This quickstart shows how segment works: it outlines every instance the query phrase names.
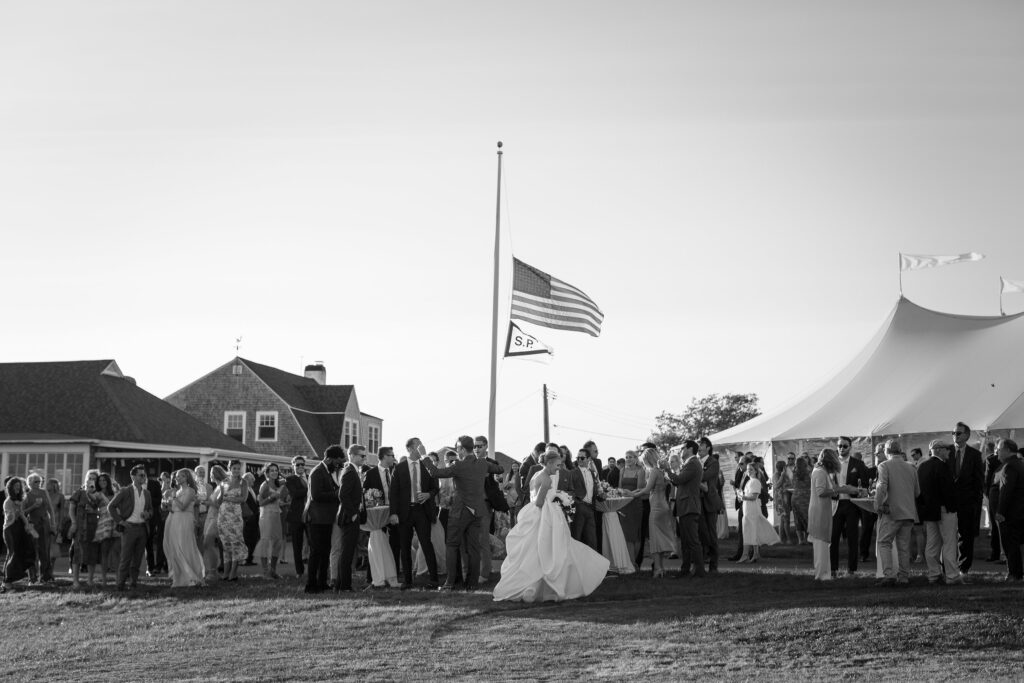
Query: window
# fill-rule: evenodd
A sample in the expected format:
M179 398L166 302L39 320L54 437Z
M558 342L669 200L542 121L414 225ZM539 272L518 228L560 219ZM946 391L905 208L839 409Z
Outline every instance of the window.
M380 447L380 427L375 425L368 425L368 441L367 447L370 453L376 453Z
M344 426L344 446L346 449L353 444L359 443L359 421L346 419Z
M39 472L45 479L56 478L61 484L62 491L67 495L80 487L83 475L84 454L80 452L74 453L10 453L8 475L25 478L32 471Z
M242 443L245 443L246 413L243 411L225 411L225 420L224 433Z
M257 424L256 441L277 441L277 427L278 413L275 411L258 411L256 415Z

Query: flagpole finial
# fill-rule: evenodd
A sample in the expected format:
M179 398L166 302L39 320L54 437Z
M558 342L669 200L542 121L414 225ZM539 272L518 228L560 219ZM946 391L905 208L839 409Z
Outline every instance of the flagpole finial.
M500 149L504 146L503 145L502 141L498 141L497 144L498 149Z

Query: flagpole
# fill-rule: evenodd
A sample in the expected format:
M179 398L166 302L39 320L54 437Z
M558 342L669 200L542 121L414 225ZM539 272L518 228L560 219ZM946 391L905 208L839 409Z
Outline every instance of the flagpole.
M500 223L502 152L502 141L497 141L497 185L496 218L494 248L494 264L492 322L492 338L490 364L490 387L488 429L488 441L489 449L491 456L498 451L495 442L496 419L497 361L498 331L499 278L500 270Z
M1000 312L1001 316L1005 316L1003 305L1003 295L1004 287L1003 280L1004 280L1002 276L1000 276L1000 293L999 298Z
M904 297L903 296L902 283L902 254L898 251L899 279L899 288L900 298Z

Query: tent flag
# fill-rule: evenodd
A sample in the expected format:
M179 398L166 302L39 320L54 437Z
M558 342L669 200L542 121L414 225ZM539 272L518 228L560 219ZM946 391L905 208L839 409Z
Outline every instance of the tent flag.
M1004 277L1000 277L1002 285L1001 292L1002 294L1015 293L1024 293L1024 280L1011 280Z
M524 358L528 360L539 360L545 362L553 355L553 348L547 345L532 335L524 331L514 322L510 321L504 357L509 358Z
M513 263L513 282L511 304L511 318L554 329L583 332L595 337L599 336L604 315L593 300L577 288L514 258Z
M976 252L970 252L965 254L953 255L920 255L900 253L900 267L901 271L917 270L960 263L972 262L981 260L985 258L983 254Z

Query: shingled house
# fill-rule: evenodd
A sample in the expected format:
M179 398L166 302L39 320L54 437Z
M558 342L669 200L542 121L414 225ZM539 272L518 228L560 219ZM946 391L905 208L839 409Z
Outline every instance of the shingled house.
M124 375L114 360L0 364L0 476L26 476L31 470L59 480L66 493L79 487L85 470L95 468L110 473L122 484L129 482L128 471L136 462L146 464L149 476L183 467L191 468L214 459L223 460L237 458L251 464L279 459L261 455L137 386L133 379Z
M257 452L286 457L299 455L319 459L328 445L339 444L345 447L353 443L362 443L374 456L381 443L383 420L360 411L354 385L326 385L326 368L321 364L307 365L304 377L241 358L236 358L166 397L167 401Z

